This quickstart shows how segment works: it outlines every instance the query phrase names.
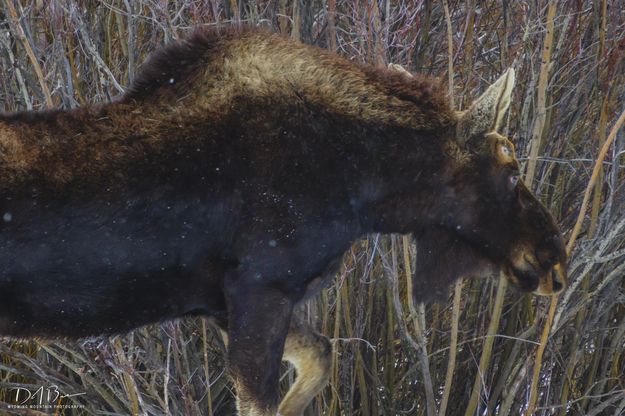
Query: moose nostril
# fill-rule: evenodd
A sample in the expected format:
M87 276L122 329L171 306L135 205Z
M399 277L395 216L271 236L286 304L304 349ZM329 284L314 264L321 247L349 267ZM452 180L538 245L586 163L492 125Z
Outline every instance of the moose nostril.
M559 281L555 279L553 279L553 290L555 293L560 292L563 288L563 284Z

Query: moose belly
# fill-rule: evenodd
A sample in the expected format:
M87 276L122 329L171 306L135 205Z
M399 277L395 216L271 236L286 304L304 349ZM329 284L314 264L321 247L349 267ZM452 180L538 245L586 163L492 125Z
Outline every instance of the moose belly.
M3 206L0 247L0 335L26 336L39 335L81 336L124 331L145 324L179 316L199 308L205 312L223 307L218 285L208 280L198 281L198 271L211 251L225 245L215 237L227 238L228 232L219 228L228 222L223 216L223 207L211 206L196 198L176 199L133 198L116 203L109 201L55 205L20 201Z

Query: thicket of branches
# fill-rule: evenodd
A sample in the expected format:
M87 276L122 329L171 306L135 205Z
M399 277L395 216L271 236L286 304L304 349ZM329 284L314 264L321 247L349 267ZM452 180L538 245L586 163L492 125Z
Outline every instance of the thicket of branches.
M451 288L448 302L429 305L414 304L409 297L414 249L408 236L372 236L352 246L335 284L301 309L318 330L334 339L334 362L331 382L308 411L308 415L485 415L516 415L525 412L546 415L622 415L625 411L625 244L624 133L620 129L599 166L595 188L587 187L600 150L625 107L625 0L551 2L386 0L204 1L115 0L81 1L1 0L0 5L0 108L5 111L59 107L68 108L113 99L131 82L146 55L164 43L180 37L197 25L235 22L272 27L295 38L330 49L353 60L383 65L394 61L413 71L438 75L451 86L456 107L463 108L507 67L516 67L517 81L508 124L531 187L554 213L569 240L573 234L569 287L552 307L550 300L517 293L501 279L469 279ZM218 334L201 318L143 328L123 336L74 342L0 342L0 399L4 406L13 402L11 387L57 385L65 394L86 392L62 402L84 405L81 410L61 410L55 414L114 414L231 415L234 407L232 388L223 368L223 347ZM284 391L296 375L285 366ZM580 234L572 231L581 211ZM9 410L13 413L37 414L35 410ZM582 209L585 192L589 209Z

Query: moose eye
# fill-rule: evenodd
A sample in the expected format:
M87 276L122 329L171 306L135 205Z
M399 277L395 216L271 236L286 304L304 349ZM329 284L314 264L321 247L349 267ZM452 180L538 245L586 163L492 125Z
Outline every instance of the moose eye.
M516 188L519 181L519 174L517 173L512 173L508 178L510 189L514 189Z
M510 148L508 146L504 145L501 146L501 151L503 155L507 157L511 157L512 153Z

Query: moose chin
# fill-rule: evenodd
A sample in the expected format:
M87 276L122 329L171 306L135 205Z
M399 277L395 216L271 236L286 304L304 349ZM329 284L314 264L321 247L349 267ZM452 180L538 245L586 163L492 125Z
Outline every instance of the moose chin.
M328 380L331 351L329 340L291 317L295 304L324 286L353 242L371 233L413 233L417 246L415 297L439 296L457 278L504 272L519 289L550 296L564 288L567 261L559 229L549 212L522 183L513 143L498 132L510 103L515 74L510 68L464 112L452 110L438 81L409 73L399 67L381 68L356 64L331 53L272 34L249 29L198 30L187 39L173 43L150 57L125 95L115 102L65 111L0 114L0 335L7 337L77 337L124 332L140 326L189 315L212 316L228 336L228 369L236 385L240 415L299 415ZM278 388L281 359L294 363L299 376L281 403Z

